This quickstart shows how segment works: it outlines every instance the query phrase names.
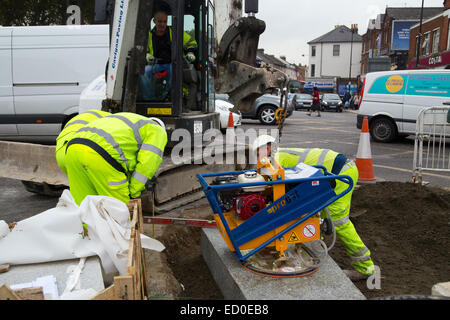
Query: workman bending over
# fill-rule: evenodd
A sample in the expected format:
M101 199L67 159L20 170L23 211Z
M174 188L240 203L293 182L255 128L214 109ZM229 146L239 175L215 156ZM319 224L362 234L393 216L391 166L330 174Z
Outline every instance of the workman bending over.
M65 160L70 187L70 191L78 206L87 195L99 195L113 197L127 204L131 198L138 198L141 194L161 163L164 149L167 143L167 136L164 124L159 118L148 118L137 114L124 112L114 114L94 121L85 125L77 131L67 145Z
M308 165L320 165L325 167L327 171L337 175L346 175L351 177L354 183L351 191L331 204L327 208L330 213L338 238L342 241L347 253L351 259L351 264L355 270L344 270L344 272L352 281L362 280L366 279L375 272L369 249L363 243L349 217L350 207L352 194L359 177L358 170L354 162L350 160L344 155L331 150L315 148L310 149L296 148L279 148L274 156L281 166L286 167L295 167L300 163L304 163ZM257 138L254 143L253 148L257 155L258 159L270 156L272 151L272 144L276 141L273 137L266 135ZM336 179L335 193L338 194L345 191L349 186L345 183Z
M74 133L82 127L87 124L95 120L112 114L104 111L96 110L89 110L74 117L69 121L67 123L56 139L56 145L55 154L58 166L60 167L63 172L67 175L67 170L65 164L65 154L67 142L71 140Z

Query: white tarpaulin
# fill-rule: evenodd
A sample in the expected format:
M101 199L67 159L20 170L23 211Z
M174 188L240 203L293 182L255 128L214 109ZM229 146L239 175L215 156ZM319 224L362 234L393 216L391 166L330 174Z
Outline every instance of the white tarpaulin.
M64 190L56 207L24 220L17 223L13 230L3 238L0 237L0 264L8 264L12 265L38 263L86 257L95 255L99 256L106 274L118 272L123 276L126 272L127 258L131 226L128 207L122 202L114 198L102 196L87 196L78 208L69 190ZM141 234L142 247L160 252L165 248L160 242ZM88 226L88 237L83 237L82 222Z

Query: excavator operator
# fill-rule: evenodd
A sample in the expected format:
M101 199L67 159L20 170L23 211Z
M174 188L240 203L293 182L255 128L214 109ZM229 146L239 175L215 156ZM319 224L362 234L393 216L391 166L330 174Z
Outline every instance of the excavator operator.
M171 85L171 78L172 70L171 59L172 28L167 26L168 14L162 10L157 10L154 15L154 19L155 27L149 33L149 37L146 56L147 64L145 68L145 78L141 78L143 90L142 95L143 100L163 100L170 91ZM188 33L184 32L183 37L183 50L184 56L189 63L193 63L196 59L195 53L197 49L197 42ZM164 88L162 92L156 88L158 80L164 81Z

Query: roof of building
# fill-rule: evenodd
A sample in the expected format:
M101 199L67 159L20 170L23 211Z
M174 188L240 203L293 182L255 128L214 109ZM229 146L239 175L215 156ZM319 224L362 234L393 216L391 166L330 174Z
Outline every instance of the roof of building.
M362 38L358 33L354 33L353 36L353 40L352 37L352 33L351 29L344 25L337 27L333 30L313 40L308 42L308 44L319 43L329 43L334 42L332 43L353 42L363 42Z
M387 7L385 13L385 18L390 17L396 20L419 20L421 12L421 7ZM423 18L426 19L430 18L443 12L443 7L423 7Z
M296 67L295 65L279 58L275 57L274 55L266 54L262 49L258 49L257 52L257 60L260 60L271 65L278 66L295 69Z

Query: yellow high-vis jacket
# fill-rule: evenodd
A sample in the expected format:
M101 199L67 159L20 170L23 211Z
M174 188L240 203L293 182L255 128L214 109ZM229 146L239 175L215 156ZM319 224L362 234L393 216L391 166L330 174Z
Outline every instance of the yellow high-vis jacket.
M143 116L133 113L121 112L94 121L89 124L82 127L74 134L72 140L77 139L80 141L91 141L102 148L108 154L106 158L112 158L116 165L116 168L127 176L128 187L131 198L137 198L145 188L146 184L154 175L162 161L164 149L167 143L167 134L165 130L155 122Z
M80 114L72 118L64 127L58 136L56 140L56 147L55 154L58 166L62 169L61 170L67 174L67 170L65 164L64 157L65 159L65 151L67 143L72 137L75 132L85 125L90 123L93 121L106 116L111 115L111 113L103 111L97 110L87 110L89 111Z

